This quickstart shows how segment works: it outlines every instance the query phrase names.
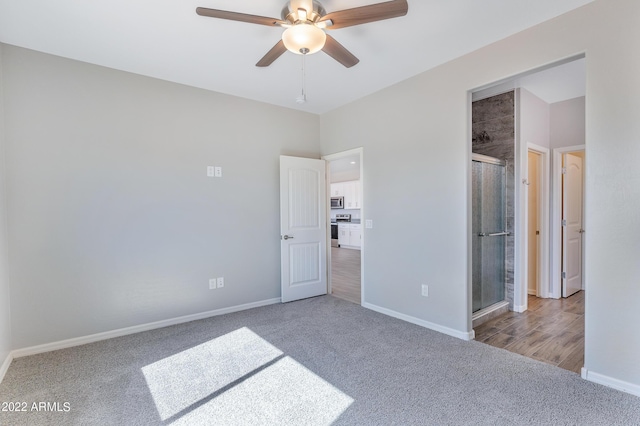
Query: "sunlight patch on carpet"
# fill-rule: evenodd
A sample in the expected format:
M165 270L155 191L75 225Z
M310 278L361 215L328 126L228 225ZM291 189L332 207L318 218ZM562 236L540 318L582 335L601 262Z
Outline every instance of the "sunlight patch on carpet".
M291 358L284 357L272 365L245 380L217 397L193 410L171 423L172 426L203 424L245 425L257 424L280 425L331 425L353 403L353 399Z
M289 424L328 425L335 421L354 401L353 399L300 364L247 328L243 327L227 334L143 367L142 371L161 420L172 425L213 424Z
M146 366L141 369L162 420L168 419L264 365L282 355L282 352L245 327Z

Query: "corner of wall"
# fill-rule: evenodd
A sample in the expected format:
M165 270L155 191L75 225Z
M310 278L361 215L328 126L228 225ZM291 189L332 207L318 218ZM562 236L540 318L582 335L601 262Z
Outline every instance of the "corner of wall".
M11 363L13 360L13 355L10 351L9 353L4 360L0 366L0 382L1 384L9 368Z
M7 235L8 226L7 223L7 203L5 155L6 139L4 104L5 100L4 93L4 45L0 42L0 272L0 360L5 360L0 367L0 381L1 381L12 360L11 351L12 340L11 333L10 287L9 287Z

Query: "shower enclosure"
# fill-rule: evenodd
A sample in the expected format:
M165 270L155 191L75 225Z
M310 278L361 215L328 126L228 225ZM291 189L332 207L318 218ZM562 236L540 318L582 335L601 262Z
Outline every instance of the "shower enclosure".
M472 311L475 313L505 300L505 245L507 235L505 218L506 194L505 184L506 178L505 163L501 160L483 155L473 154L472 163Z

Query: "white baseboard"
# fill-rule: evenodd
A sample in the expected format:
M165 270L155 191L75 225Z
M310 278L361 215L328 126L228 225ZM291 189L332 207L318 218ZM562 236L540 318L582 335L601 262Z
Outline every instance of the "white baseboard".
M515 305L514 303L514 306L513 311L518 313L522 313L526 311L527 310L527 306L525 305Z
M472 328L470 332L464 332L447 327L397 312L392 310L368 303L363 303L362 306L380 313L415 324L444 334L464 340L473 340L475 337L475 333Z
M640 397L640 385L638 385L627 382L604 375L590 371L583 367L581 370L581 377L586 380L596 383L621 391Z
M7 371L14 357L12 352L10 352L0 367L0 383L2 382Z
M10 355L11 359L82 345L108 339L137 333L211 317L245 310L268 305L280 303L281 298L276 298L256 302L194 314L125 328L60 341L19 349L12 351Z

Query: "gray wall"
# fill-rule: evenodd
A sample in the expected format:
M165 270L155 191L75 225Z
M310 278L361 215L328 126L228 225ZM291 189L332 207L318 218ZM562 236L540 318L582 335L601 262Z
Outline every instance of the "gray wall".
M637 359L640 349L640 308L640 277L637 267L640 250L637 239L640 234L640 145L637 138L640 132L640 86L636 83L640 70L640 27L637 23L640 5L636 0L598 0L588 5L488 46L321 116L322 152L328 154L359 146L364 147L364 173L365 219L373 220L374 228L364 230L364 256L365 302L464 332L471 330L470 309L469 244L470 98L468 91L549 63L587 52L586 129L588 152L586 168L586 212L588 233L585 238L587 295L586 310L585 367L592 373L621 380L640 386L640 369ZM420 283L429 283L429 298L420 297ZM402 206L402 217L397 216L398 206Z
M5 45L3 59L9 205L9 240L12 257L11 265L13 348L21 348L196 313L280 297L279 182L279 154L319 157L319 120L317 116L108 69ZM226 288L209 291L208 278L225 276ZM222 166L223 178L206 178L206 165Z
M7 230L6 191L5 156L5 135L4 112L4 99L3 88L1 83L3 79L3 51L4 47L0 43L0 365L6 359L12 347L11 342L10 294L9 290L8 269Z
M585 97L580 97L556 103L550 104L550 144L551 148L560 148L570 146L582 145L585 144Z

